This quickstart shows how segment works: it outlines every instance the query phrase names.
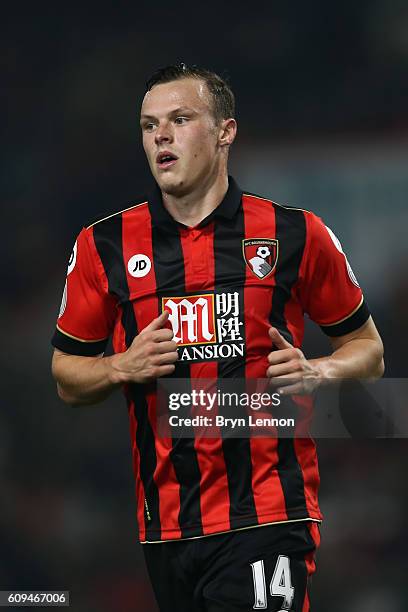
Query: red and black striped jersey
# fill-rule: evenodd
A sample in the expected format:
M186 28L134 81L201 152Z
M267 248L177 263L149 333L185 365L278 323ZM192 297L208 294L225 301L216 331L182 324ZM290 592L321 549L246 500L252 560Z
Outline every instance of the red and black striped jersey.
M197 226L189 228L176 222L164 208L159 189L142 202L107 217L81 230L69 262L65 289L53 345L66 353L89 356L102 354L111 335L115 352L124 352L138 333L165 309L169 311L179 356L174 376L178 378L236 379L265 378L271 344L267 329L273 324L296 348L302 345L305 312L330 336L344 335L362 326L370 315L362 294L337 238L314 213L282 206L264 198L242 192L230 176L228 192L219 206ZM164 438L157 435L155 385L126 385L136 489L139 531L141 542L197 537L239 528L290 520L321 519L317 496L319 478L315 445L311 437L289 438Z

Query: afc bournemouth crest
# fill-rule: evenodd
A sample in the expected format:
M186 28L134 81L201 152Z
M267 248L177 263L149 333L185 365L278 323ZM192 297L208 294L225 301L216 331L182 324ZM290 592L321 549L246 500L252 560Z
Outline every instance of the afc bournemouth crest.
M278 240L274 239L266 239L261 238L257 239L249 239L243 240L243 256L246 263L255 276L262 279L268 276L274 269L276 265L278 257Z

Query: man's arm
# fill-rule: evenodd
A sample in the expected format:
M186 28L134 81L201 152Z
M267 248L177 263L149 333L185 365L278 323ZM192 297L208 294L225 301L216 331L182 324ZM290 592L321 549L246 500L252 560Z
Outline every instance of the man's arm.
M173 336L172 331L164 327L168 319L168 313L164 312L150 323L134 340L127 351L106 357L101 355L94 357L86 357L67 354L56 349L53 356L52 365L52 371L57 384L58 395L65 403L78 405L85 404L94 404L104 400L118 387L125 383L147 383L159 377L172 373L175 368L174 364L178 359L176 343L172 340Z
M330 356L313 360L310 361L315 364L319 370L322 378L379 378L384 374L383 343L371 316L364 325L358 329L348 334L338 337L331 337L330 341L334 351Z
M93 404L103 401L118 385L113 382L111 375L110 361L112 357L103 357L103 355L92 357L87 357L67 354L55 348L52 360L52 372L57 384L57 389L59 397L65 402L72 405L79 404Z
M270 328L269 334L276 349L269 354L268 359L270 365L267 370L267 376L271 378L274 385L277 386L300 381L295 384L290 384L285 391L289 393L296 393L307 391L311 391L325 381L341 378L378 378L384 374L383 345L379 334L371 317L358 329L342 336L329 338L334 350L330 356L307 360L301 350L294 347L282 337L276 328Z

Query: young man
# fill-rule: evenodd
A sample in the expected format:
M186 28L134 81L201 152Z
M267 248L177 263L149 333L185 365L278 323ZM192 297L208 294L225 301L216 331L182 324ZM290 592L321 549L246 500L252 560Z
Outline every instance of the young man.
M143 146L158 188L147 199L82 229L71 256L62 306L54 339L53 371L61 398L69 404L99 403L118 387L125 388L129 409L140 537L156 597L161 611L309 610L308 582L315 569L314 554L319 542L318 472L314 442L309 438L247 437L233 439L220 432L218 437L205 438L159 437L156 418L156 380L161 377L224 379L270 378L272 384L296 394L314 388L327 378L380 377L383 371L383 346L356 280L335 236L311 212L279 206L268 200L242 192L227 172L228 151L236 136L233 95L227 84L214 73L182 64L161 69L149 80L141 111ZM333 353L328 356L308 361L301 350L304 311L319 324L332 341ZM111 334L115 355L102 355Z

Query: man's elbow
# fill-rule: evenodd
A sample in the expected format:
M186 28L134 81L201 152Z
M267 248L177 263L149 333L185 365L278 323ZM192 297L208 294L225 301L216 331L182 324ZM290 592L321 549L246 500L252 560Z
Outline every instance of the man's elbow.
M67 356L59 354L56 350L53 356L51 367L51 372L56 384L57 395L65 404L73 406L83 404L84 402L70 391L68 386L65 384L66 374L64 367Z
M57 393L60 399L66 404L70 406L89 406L98 404L105 400L108 396L108 393L103 393L96 395L84 395L86 394L78 395L74 394L68 390L62 385L57 381Z
M384 375L385 369L385 365L383 356L378 363L376 373L374 374L375 378L380 378Z
M380 338L376 343L376 350L374 356L374 364L372 370L373 370L372 375L375 378L381 378L384 374L385 369L384 356L384 350L382 342Z
M57 381L57 393L59 398L66 404L72 406L81 405L85 403L81 400L81 399L74 396L66 391L62 385L60 385Z

